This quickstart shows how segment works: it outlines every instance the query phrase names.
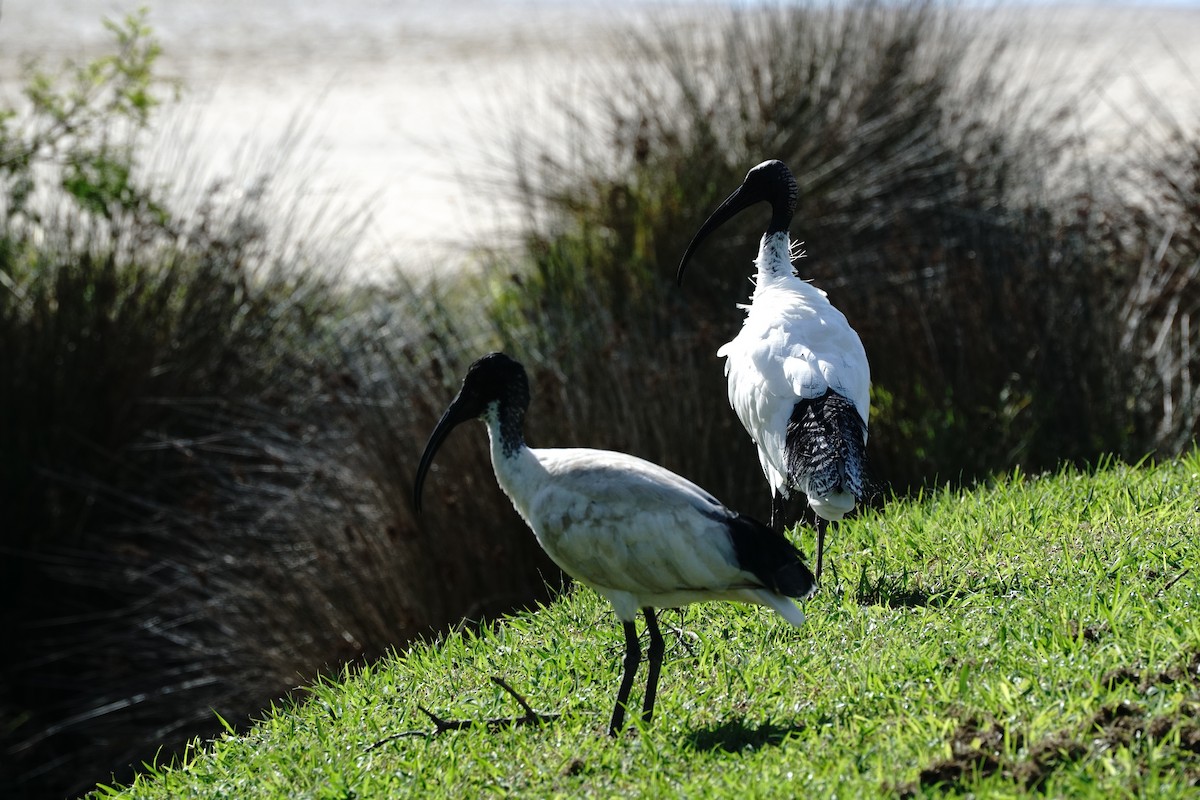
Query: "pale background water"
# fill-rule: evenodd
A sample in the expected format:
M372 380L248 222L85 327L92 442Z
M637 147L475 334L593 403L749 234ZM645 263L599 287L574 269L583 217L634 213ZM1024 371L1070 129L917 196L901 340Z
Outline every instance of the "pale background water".
M549 124L555 105L577 103L613 61L614 32L664 16L674 24L702 21L707 7L699 3L599 2L592 0L462 0L450 3L374 0L205 0L0 0L0 97L16 97L21 64L36 56L47 66L100 53L112 40L99 21L147 5L150 23L165 47L162 69L187 87L181 110L163 116L164 138L186 163L195 181L244 177L261 154L276 149L294 121L302 124L306 202L369 207L375 214L364 249L364 263L378 263L378 254L393 254L400 262L436 264L445 248L494 236L516 212L501 193L479 190L484 183L463 177L495 175L501 142L511 127ZM1018 55L1036 81L1063 92L1100 69L1104 77L1095 86L1096 105L1084 118L1100 149L1124 147L1125 119L1148 89L1173 113L1187 119L1200 99L1200 7L1187 2L1160 5L1084 4L1063 7L1038 5L1005 14L1031 22Z

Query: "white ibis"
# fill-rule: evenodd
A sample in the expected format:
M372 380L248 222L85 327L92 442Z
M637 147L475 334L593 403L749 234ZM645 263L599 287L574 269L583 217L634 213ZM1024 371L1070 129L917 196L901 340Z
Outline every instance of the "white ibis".
M530 449L523 440L523 421L530 398L528 380L523 366L503 353L492 353L476 361L468 370L460 390L435 427L418 465L414 488L414 504L419 514L422 487L435 453L456 424L478 417L486 423L496 479L547 554L567 573L608 598L623 626L626 646L624 671L608 733L615 736L623 726L626 705L641 656L634 619L641 608L649 635L649 668L642 719L651 721L664 646L653 608L675 607L699 601L728 600L765 605L798 627L805 617L791 598L808 599L816 581L789 540L761 523L730 510L698 486L656 464L622 453L584 448Z
M676 278L681 285L687 263L699 245L711 233L744 209L764 200L771 205L771 220L760 242L754 290L740 334L717 350L725 359L729 402L758 448L759 460L772 490L771 527L782 525L782 502L794 488L804 493L817 518L817 580L821 574L825 531L828 521L838 521L865 497L867 480L865 447L869 412L869 366L861 340L842 313L831 304L823 291L794 274L789 229L798 196L797 181L783 162L769 159L750 170L744 181L701 226L684 252Z

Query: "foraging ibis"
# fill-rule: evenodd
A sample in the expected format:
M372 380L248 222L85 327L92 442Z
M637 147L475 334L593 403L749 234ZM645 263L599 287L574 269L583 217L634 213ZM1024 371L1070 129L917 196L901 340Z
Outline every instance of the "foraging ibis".
M804 493L817 518L817 580L821 574L825 531L829 521L838 521L865 497L868 480L865 448L869 413L869 364L859 336L823 291L795 274L789 228L796 206L799 185L783 162L769 159L750 170L742 184L706 220L689 243L678 268L677 281L681 286L686 266L701 242L721 225L752 205L766 201L771 207L771 219L759 245L753 294L740 333L717 351L725 360L729 403L757 446L760 464L772 489L771 527L782 526L783 501L794 488Z
M712 600L732 600L767 606L798 627L805 616L791 598L808 599L815 587L815 579L789 540L761 523L730 510L704 490L661 466L624 453L582 448L530 449L523 440L523 421L530 399L528 378L522 364L501 353L492 353L471 364L460 390L435 427L419 462L414 487L414 507L420 512L422 487L435 454L454 426L477 417L487 424L493 468L498 482L547 554L567 573L608 598L623 626L625 641L624 671L608 733L615 736L623 726L626 706L641 654L634 620L640 608L649 634L649 667L642 719L651 720L664 647L653 609Z

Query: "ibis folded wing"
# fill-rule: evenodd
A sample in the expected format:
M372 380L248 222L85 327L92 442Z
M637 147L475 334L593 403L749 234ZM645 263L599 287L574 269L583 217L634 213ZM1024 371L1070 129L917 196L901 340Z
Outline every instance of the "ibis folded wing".
M670 471L636 457L602 450L538 450L539 458L551 477L533 497L524 515L547 553L571 575L597 588L627 592L638 597L687 596L690 592L711 594L761 588L794 596L806 596L799 554L785 540L754 521L732 512L706 491Z

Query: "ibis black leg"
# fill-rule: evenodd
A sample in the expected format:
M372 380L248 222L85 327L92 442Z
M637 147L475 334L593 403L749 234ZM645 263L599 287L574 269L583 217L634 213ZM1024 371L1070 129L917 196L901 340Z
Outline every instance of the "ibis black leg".
M779 491L773 491L771 507L771 516L770 525L771 529L781 533L786 524L784 521L784 499Z
M609 729L609 735L615 737L623 727L626 707L632 685L641 658L641 654L634 621L622 621L626 644L626 652L624 662L624 674L618 692L617 699Z
M648 657L648 676L643 708L643 721L647 723L651 721L656 698L657 688L665 647L653 609L647 606L643 611L646 621L649 636Z
M819 583L822 571L824 542L826 529L829 524L828 521L818 516L815 521L815 525L817 534L817 548L815 579Z

